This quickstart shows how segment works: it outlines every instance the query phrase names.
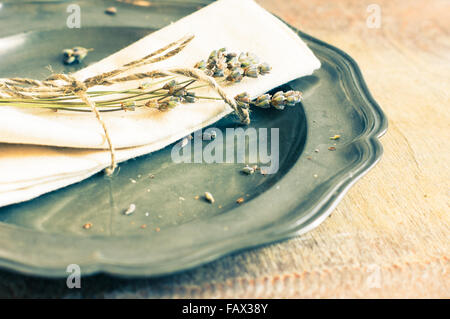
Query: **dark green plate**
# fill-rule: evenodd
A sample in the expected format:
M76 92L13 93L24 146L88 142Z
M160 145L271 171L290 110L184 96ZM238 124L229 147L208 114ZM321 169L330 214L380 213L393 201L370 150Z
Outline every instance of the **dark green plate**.
M83 274L101 272L129 276L154 276L184 270L213 260L230 253L298 235L316 227L328 216L349 188L380 159L383 150L378 139L385 131L388 124L382 111L370 95L355 62L342 51L296 30L322 62L322 67L312 75L287 83L282 89L303 90L305 98L301 105L281 112L266 110L252 112L252 128L280 128L280 168L277 174L265 176L258 174L245 176L239 172L243 164L174 164L170 156L171 146L158 152L121 164L119 175L111 179L98 174L87 180L27 202L0 208L0 266L17 271L44 276L65 276L68 264L80 264ZM111 2L86 2L80 2L82 9L82 27L78 29L65 29L66 2L49 2L45 4L6 2L0 12L0 77L25 76L42 78L48 75L46 65L52 65L54 72L69 72L83 66L65 67L60 63L60 49L77 45L96 48L87 58L85 64L95 62L151 32L196 10L201 3L155 3L150 8L138 8L125 4L116 4L119 12L114 18L102 12ZM213 125L219 128L238 127L236 119L231 116ZM193 198L206 192L213 193L217 202L213 205ZM126 216L122 213L132 202L138 207L133 215ZM94 226L87 231L81 227L90 221ZM335 133L342 136L338 141L329 140ZM242 196L246 201L239 206L235 200ZM335 151L327 150L334 145Z

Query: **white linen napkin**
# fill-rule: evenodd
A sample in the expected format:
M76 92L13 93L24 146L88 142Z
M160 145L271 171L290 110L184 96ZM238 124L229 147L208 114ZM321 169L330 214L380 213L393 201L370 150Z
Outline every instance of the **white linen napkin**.
M99 62L82 69L73 76L80 80L116 68L128 62L139 58L189 33L196 36L185 49L172 58L138 69L144 71L174 67L192 67L197 61L207 58L212 50L224 47L234 52L252 52L273 67L271 73L255 79L246 77L241 83L224 87L228 95L232 96L245 91L253 98L275 87L302 76L309 75L320 66L320 62L302 40L282 22L251 0L220 0L164 28L149 35ZM56 112L44 109L26 109L10 107L0 107L0 145L0 206L31 199L45 193L82 180L106 168L111 163L102 128L92 113ZM116 148L119 162L158 150L191 133L215 122L232 111L223 101L202 100L193 104L182 104L167 112L143 108L133 112L115 112L102 114L113 143ZM124 84L108 87L108 90L125 88ZM216 96L215 92L206 89L208 95Z

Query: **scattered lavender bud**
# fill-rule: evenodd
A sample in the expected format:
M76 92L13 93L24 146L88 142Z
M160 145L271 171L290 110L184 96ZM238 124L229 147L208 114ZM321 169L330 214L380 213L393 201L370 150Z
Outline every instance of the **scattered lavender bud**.
M134 204L129 204L131 205L127 208L128 209L124 211L124 215L130 215L134 213L136 209L136 205Z
M86 57L88 53L88 49L81 47L74 47L73 50L73 55L76 59L78 63L82 62L82 60Z
M138 87L138 88L143 90L149 88L151 85L151 83L147 82L143 83Z
M81 63L91 49L87 49L83 47L78 46L70 49L64 49L63 52L63 63L68 64L77 63Z
M73 50L71 49L64 49L63 52L63 58L66 59L67 59L73 55Z
M208 192L204 192L206 193L204 194L205 198L208 202L213 203L215 202L215 200L212 194Z
M117 11L116 7L110 7L106 9L105 12L105 13L110 15L114 15L118 12Z
M162 88L168 90L169 90L173 87L177 85L177 81L176 80L172 80L170 81L165 84L164 85Z
M253 174L255 170L251 167L250 168L247 164L242 170L242 172L248 175L249 175Z

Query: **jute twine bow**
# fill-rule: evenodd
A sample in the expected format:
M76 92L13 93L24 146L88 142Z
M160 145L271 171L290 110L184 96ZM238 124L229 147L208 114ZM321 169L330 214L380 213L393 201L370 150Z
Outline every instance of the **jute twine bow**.
M110 71L88 78L83 81L78 80L70 74L54 74L42 81L24 78L11 78L2 80L0 84L0 95L7 96L11 98L31 99L44 98L58 98L68 96L76 96L87 105L88 105L101 125L109 148L111 159L110 167L105 169L107 175L112 175L117 166L115 150L106 125L101 116L97 108L95 103L87 94L88 89L94 86L102 85L106 86L119 83L151 78L159 78L176 75L181 75L204 83L216 91L219 95L236 113L243 124L249 124L250 121L248 109L237 105L234 99L228 97L224 91L212 77L206 75L203 71L193 68L177 68L136 73L122 77L116 77L121 73L146 65L164 60L173 56L183 50L186 46L195 36L186 36L162 48L157 50L142 58L128 63L114 70Z

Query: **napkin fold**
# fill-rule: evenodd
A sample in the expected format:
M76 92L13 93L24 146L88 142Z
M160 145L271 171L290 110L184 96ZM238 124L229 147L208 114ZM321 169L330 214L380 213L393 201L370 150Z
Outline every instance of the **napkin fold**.
M245 91L253 98L277 86L302 76L309 75L320 66L320 62L302 40L282 22L251 0L220 0L166 27L151 34L110 56L77 72L73 75L80 80L114 69L130 61L143 57L149 53L174 41L189 33L195 36L185 49L170 59L139 68L133 72L144 72L156 69L168 69L174 67L191 67L200 60L207 58L212 50L224 47L233 52L251 52L272 66L272 72L257 79L246 78L240 83L223 87L230 97ZM45 193L80 181L102 170L110 164L108 147L101 127L92 113L54 111L43 109L27 109L11 107L0 107L0 206L31 199ZM115 148L119 162L158 150L197 130L214 123L231 112L231 108L222 101L202 100L192 104L182 104L167 112L144 108L131 112L114 112L102 114ZM111 86L106 89L124 89L139 82ZM217 96L213 90L205 89L203 94ZM91 90L100 90L97 86Z

